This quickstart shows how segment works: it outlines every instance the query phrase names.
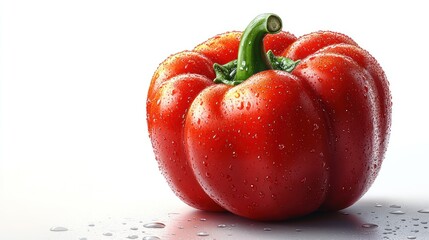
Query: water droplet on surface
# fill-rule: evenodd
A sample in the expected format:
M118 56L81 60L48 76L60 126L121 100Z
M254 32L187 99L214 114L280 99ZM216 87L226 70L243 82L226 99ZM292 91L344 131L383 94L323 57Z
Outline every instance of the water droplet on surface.
M221 228L226 228L226 224L220 224L216 227Z
M240 104L237 108L240 110L244 109L244 102L240 102Z
M130 230L138 230L138 228L136 227L131 227Z
M207 221L207 219L205 218L201 218L200 221Z
M107 233L103 233L103 236L113 236L113 234L109 232L105 232Z
M131 239L138 239L138 235L130 235L126 238Z
M390 214L401 215L406 213L400 210L395 210L397 211L391 211Z
M390 208L402 208L400 207L402 206L398 205L393 204L395 205L390 205Z
M295 229L296 232L302 232L302 229L296 228L298 229Z
M285 145L283 144L279 144L278 146L279 150L283 150L285 147Z
M146 228L165 228L166 225L164 223L158 222L151 222L153 223L149 223L142 225Z
M50 228L50 231L55 232L61 232L68 231L68 229L64 227L60 226L58 226Z
M251 104L252 103L248 102L246 104L246 110L249 110L251 108Z
M407 239L416 239L416 236L407 236Z
M272 229L268 227L267 227L262 230L266 231L272 231Z
M144 236L142 240L162 240L158 237L156 236L145 236L145 238Z
M364 228L369 228L370 229L379 227L378 226L378 225L370 223L366 223L361 225L363 229Z
M198 231L197 236L209 236L209 233L205 232L199 232Z
M420 213L429 213L429 209L422 209L417 211Z
M382 205L380 204L376 204L375 207L382 207Z
M319 129L319 125L316 123L314 123L313 126L313 131L315 131Z

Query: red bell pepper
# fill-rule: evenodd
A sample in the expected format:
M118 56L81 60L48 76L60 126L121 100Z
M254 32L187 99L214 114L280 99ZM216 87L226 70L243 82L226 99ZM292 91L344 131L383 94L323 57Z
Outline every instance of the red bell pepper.
M255 18L243 32L230 32L216 36L197 46L194 50L181 52L168 57L158 68L152 77L147 100L147 118L149 134L160 169L177 196L189 205L199 209L215 211L226 210L238 215L258 220L278 220L305 215L317 210L333 211L345 208L357 201L368 189L378 174L386 150L391 124L391 99L388 82L382 69L375 59L346 35L328 31L320 31L297 38L286 32L280 32L282 25L281 19L275 14L262 14Z

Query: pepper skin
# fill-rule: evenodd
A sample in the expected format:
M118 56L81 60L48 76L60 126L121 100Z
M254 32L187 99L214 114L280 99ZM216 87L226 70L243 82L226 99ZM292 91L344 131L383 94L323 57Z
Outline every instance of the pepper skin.
M298 38L287 32L280 32L282 25L280 18L274 14L261 14L252 21L244 32L229 32L216 36L197 46L194 50L181 52L168 57L158 68L152 78L147 97L147 119L149 135L159 167L173 191L187 204L198 209L213 211L228 211L244 217L260 220L282 220L305 215L318 210L335 211L348 207L358 200L369 188L379 172L387 146L391 122L391 99L388 82L382 69L375 59L346 35L328 31L315 32Z

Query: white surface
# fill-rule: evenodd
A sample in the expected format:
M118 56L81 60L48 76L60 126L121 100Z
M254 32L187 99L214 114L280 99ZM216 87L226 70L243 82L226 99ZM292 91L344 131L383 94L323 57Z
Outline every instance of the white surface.
M178 232L172 236L170 229L189 215L197 220L202 213L194 211L179 201L170 191L157 168L146 131L145 108L146 93L153 71L169 54L188 49L218 33L233 30L242 30L253 17L264 12L274 12L283 18L284 29L298 35L322 29L344 32L375 56L383 67L390 81L394 104L391 142L380 175L371 189L350 211L368 213L360 221L375 221L370 210L376 202L385 202L386 212L389 204L400 204L410 209L407 220L411 219L417 208L429 208L429 164L427 150L429 146L428 69L429 40L426 24L429 20L423 1L390 2L386 5L372 1L360 1L353 4L345 1L281 2L254 5L232 1L215 1L207 3L183 1L97 1L93 0L63 1L32 1L12 0L0 2L0 138L0 239L78 239L83 236L92 239L115 239L134 234L121 223L139 224L139 240L152 232L142 228L140 221L149 221L158 218L166 222L167 227L155 233L167 239L196 238L196 231L206 226L211 235L203 239L223 238L225 233L215 227L218 220L249 227L233 228L234 240L244 236L263 237L257 229L273 238L287 233L295 235L294 227L322 226L315 230L299 232L298 237L320 237L326 228L325 220L307 220L302 224L292 222L271 226L273 231L263 231L264 224L252 223L229 215L207 216L207 223L196 222L197 230ZM337 226L335 217L326 236L341 238L343 233L360 238L355 233ZM70 228L67 232L50 232L50 227L63 226ZM380 227L370 234L376 239L386 236ZM404 226L394 237L412 235ZM101 234L107 231L115 232L110 238ZM385 212L379 212L380 217L390 216ZM96 223L96 228L88 227L88 223ZM422 239L423 229L416 235ZM386 221L378 224L385 227Z

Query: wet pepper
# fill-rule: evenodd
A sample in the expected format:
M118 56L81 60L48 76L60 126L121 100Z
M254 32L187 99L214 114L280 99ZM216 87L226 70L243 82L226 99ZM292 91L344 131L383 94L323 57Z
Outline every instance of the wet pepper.
M152 78L147 98L147 119L149 134L160 169L177 196L189 205L202 210L219 211L226 210L244 217L261 220L280 220L305 215L317 210L335 211L352 205L368 190L379 172L387 146L391 122L391 98L387 79L379 64L369 53L361 48L349 36L328 31L320 31L297 38L288 32L281 32L282 22L276 14L263 14L256 17L243 32L230 32L218 35L199 45L195 49L174 54L161 63Z

